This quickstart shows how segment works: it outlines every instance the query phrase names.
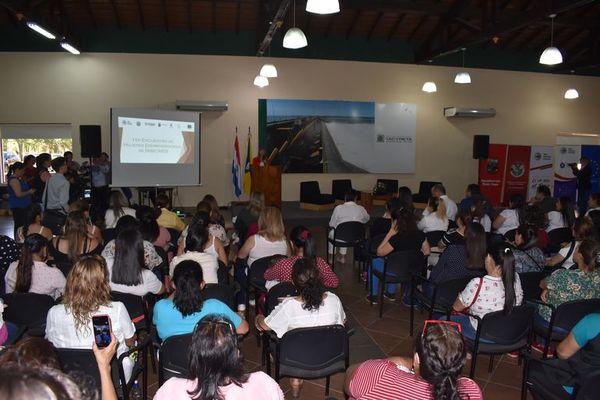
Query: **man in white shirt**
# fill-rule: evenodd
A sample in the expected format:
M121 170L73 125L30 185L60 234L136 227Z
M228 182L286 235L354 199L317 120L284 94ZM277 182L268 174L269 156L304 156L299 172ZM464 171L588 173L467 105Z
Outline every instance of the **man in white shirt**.
M446 208L446 215L448 219L454 221L458 210L456 203L446 195L446 191L445 187L441 184L437 184L432 187L431 192L433 197L439 198L443 200ZM423 216L426 216L429 212L426 210L423 211Z
M340 224L345 222L356 221L364 224L369 221L370 217L364 207L355 203L356 197L356 193L347 193L345 196L345 203L336 206L331 217L329 224L330 227L335 228ZM345 261L345 255L347 251L347 248L339 248L340 260L343 264ZM328 253L333 254L333 246L330 242L328 245ZM333 239L334 235L334 231L332 229L329 233L329 238Z

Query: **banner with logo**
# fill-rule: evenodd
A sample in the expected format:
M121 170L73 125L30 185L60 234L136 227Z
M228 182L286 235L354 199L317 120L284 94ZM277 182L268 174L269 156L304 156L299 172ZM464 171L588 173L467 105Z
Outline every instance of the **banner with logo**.
M581 145L581 157L587 157L590 161L592 174L591 179L591 189L590 193L596 193L600 192L600 146L596 145Z
M530 146L522 146L510 145L508 148L503 194L503 204L508 204L510 197L514 194L521 194L525 200L528 190L528 177L531 148Z
M480 160L479 165L479 184L481 193L490 200L493 206L499 205L502 197L502 192L504 180L505 167L506 163L507 145L503 144L490 144L488 159Z
M556 145L555 150L554 175L554 197L569 197L575 201L576 197L576 179L569 164L578 163L581 155L581 145Z
M529 164L529 174L527 199L530 199L535 196L538 185L545 185L549 187L552 192L553 188L553 162L554 146L531 146L531 154Z

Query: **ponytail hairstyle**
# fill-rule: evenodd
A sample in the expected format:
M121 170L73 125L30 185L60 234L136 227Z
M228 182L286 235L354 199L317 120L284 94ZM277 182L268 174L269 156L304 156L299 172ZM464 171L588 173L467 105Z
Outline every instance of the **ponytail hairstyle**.
M575 212L572 200L568 197L564 196L559 198L558 202L560 203L560 212L563 218L564 224L565 222L566 227L572 227L575 221Z
M203 252L204 248L207 243L209 239L209 234L208 227L210 223L210 217L208 213L203 213L206 214L201 216L199 212L195 217L193 223L189 226L188 231L185 242L185 250L192 252Z
M39 203L31 203L26 210L25 223L22 229L22 235L24 238L27 237L29 225L36 223L41 223L42 211L41 207Z
M399 235L410 234L418 232L418 230L416 218L413 212L401 207L392 212L391 217L392 221L396 221L396 225Z
M580 244L577 251L579 251L582 257L583 261L587 268L587 272L592 272L600 267L600 242L594 239L586 238Z
M459 391L458 380L465 364L466 354L466 348L463 337L456 327L448 324L439 323L428 325L425 332L416 339L416 353L418 354L420 362L420 376L431 385L432 396L434 400L460 400L461 398Z
M495 265L502 267L502 280L505 291L505 299L503 311L506 314L510 313L516 304L516 295L514 287L515 281L515 258L512 249L505 243L501 243L488 249L488 255L490 255Z
M312 259L305 258L300 258L293 264L292 279L294 285L298 290L303 300L302 308L308 311L318 310L322 303L325 289L321 279L320 273Z
M21 162L17 161L9 166L8 168L7 175L7 179L14 175L17 170L20 170L25 168L24 164Z
M16 274L15 292L20 293L28 293L30 289L32 280L32 271L34 263L33 259L33 255L41 253L46 248L48 243L46 239L39 234L33 234L26 237L21 250L21 255L17 265Z
M290 233L290 241L296 249L302 249L303 253L303 257L308 258L316 262L316 246L315 241L310 231L304 226L301 225L294 227Z
M464 210L464 209L458 211L455 217L455 221L458 226L458 222L460 221L462 225L466 227L472 220L473 218L471 212L468 210Z
M201 285L203 281L203 273L200 264L192 260L184 260L175 266L172 282L175 284L175 291L173 301L175 306L181 313L184 317L195 313L201 311L203 304L203 299Z
M142 234L144 240L153 243L158 237L160 233L160 228L156 220L157 214L157 210L149 206L140 206L136 212L136 216L140 223L140 230ZM124 215L118 220L117 225L121 221L128 216Z
M528 250L536 246L537 244L538 229L533 226L529 224L521 224L517 229L516 233L522 236L523 243L518 246L518 249L524 251Z
M443 199L432 196L432 197L429 198L428 205L431 209L431 213L436 214L437 218L442 219L446 219L446 207L444 202Z

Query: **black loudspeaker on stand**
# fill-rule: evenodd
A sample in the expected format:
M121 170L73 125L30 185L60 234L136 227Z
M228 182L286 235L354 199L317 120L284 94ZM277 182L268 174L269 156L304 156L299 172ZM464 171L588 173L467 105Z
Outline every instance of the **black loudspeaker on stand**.
M101 140L101 129L100 125L80 125L80 134L81 156L83 158L90 158L100 156L102 151Z
M473 140L473 153L472 155L473 159L487 159L489 152L489 142L490 138L489 135L474 135Z

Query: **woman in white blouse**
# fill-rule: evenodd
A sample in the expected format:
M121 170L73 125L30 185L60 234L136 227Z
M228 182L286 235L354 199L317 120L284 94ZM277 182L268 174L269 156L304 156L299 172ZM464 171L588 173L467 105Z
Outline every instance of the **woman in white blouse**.
M575 219L575 212L572 200L568 197L562 197L557 200L555 206L557 210L548 212L548 225L545 232L549 232L556 229L568 227L572 227L574 223Z
M587 238L594 238L597 233L596 229L589 217L578 217L573 224L572 232L574 240L560 249L558 254L556 254L550 258L546 259L546 265L554 267L559 266L569 269L575 266L575 262L573 257L581 241Z
M120 190L113 190L110 195L109 202L109 209L105 213L105 226L107 229L114 228L121 217L125 215L136 216L136 212L134 209L127 207L128 203L125 197Z
M520 224L523 205L523 196L520 194L514 194L510 196L509 207L501 212L494 220L492 226L496 233L500 235L505 235L509 231L517 229Z
M446 207L443 199L435 197L430 197L427 208L423 212L423 218L418 223L418 229L425 233L435 231L447 231L448 227L448 219L446 215Z

